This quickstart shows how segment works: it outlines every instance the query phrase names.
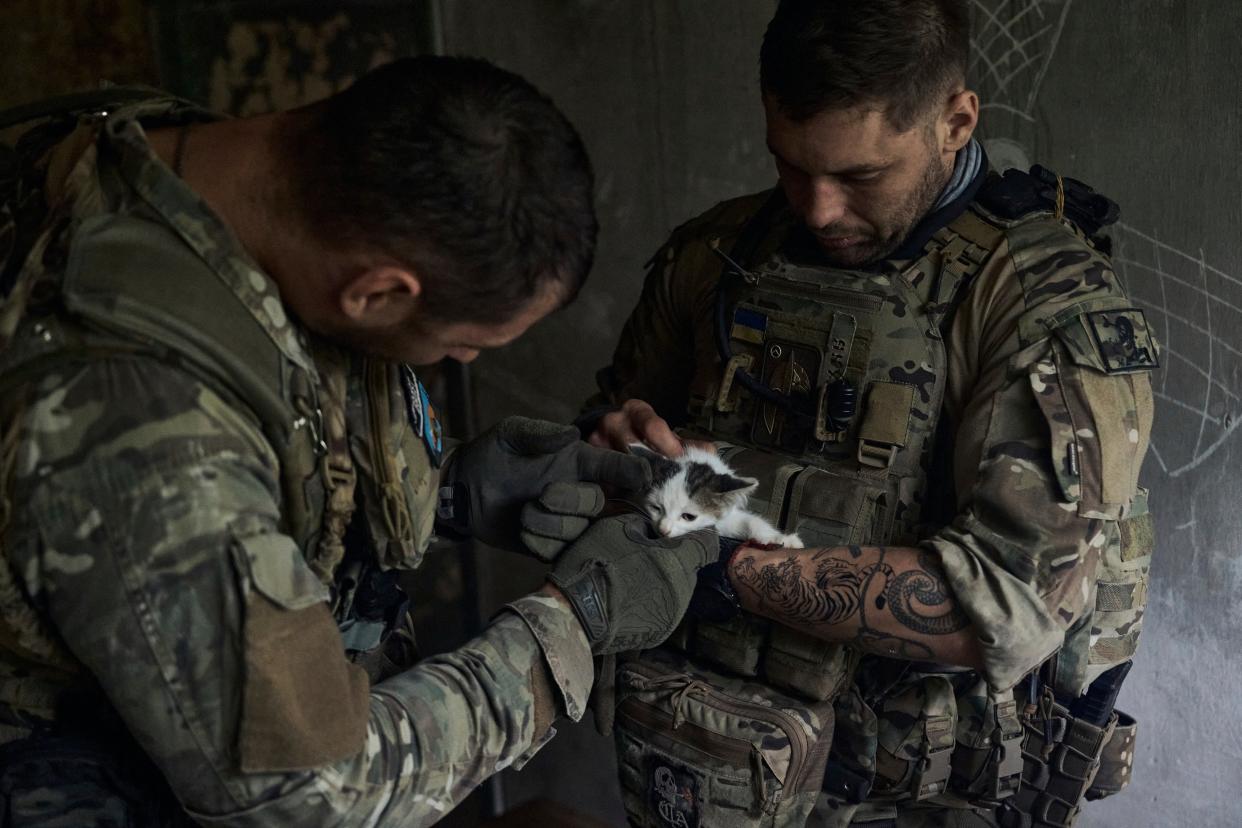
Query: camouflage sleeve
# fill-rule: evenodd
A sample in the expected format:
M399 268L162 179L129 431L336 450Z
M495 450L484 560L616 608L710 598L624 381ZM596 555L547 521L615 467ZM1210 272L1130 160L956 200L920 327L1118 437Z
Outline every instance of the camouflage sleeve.
M1105 341L1090 335L1090 326L1128 318L1141 322L1141 313L1131 309L1107 260L1053 222L1038 222L1012 233L993 264L982 272L958 315L948 342L951 362L949 398L956 434L954 464L959 506L958 518L928 541L939 554L959 604L972 620L982 643L985 676L993 686L1007 689L1058 649L1074 626L1090 620L1101 551L1118 533L1118 521L1130 506L1151 427L1150 364L1138 359L1127 366L1110 365Z
M24 505L10 534L8 553L28 592L161 770L187 811L204 825L424 825L433 823L490 774L527 757L551 735L536 696L551 691L561 712L580 717L593 675L588 643L572 613L547 596L528 596L502 611L488 629L466 645L370 688L356 667L347 663L319 583L291 539L280 532L275 457L253 424L210 391L168 366L119 360L42 378L26 397L13 491Z

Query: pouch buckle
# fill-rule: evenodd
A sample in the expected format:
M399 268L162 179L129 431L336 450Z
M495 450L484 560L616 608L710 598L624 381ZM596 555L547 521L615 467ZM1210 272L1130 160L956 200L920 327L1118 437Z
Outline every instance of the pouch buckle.
M1025 739L1025 734L1017 713L1017 701L1010 699L1006 699L996 705L997 725L1001 738L995 741L993 750L997 753L996 760L996 774L985 796L995 801L1009 798L1017 792L1021 785L1025 762L1022 750Z
M899 447L894 444L887 444L875 442L859 437L858 443L857 459L860 465L883 470L890 468L895 461Z
M952 733L953 719L949 716L936 716L928 719L926 723L922 757L918 760L910 783L910 792L915 801L921 801L941 794L946 791L951 771L951 755L955 746L954 734Z

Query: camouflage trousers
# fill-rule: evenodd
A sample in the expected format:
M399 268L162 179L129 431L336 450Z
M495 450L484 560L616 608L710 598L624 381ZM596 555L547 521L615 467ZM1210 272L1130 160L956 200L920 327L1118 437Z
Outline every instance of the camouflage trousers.
M159 772L143 757L124 756L82 739L37 735L0 746L0 828L177 828L194 825L173 798Z
M822 795L806 824L807 828L995 828L998 824L994 815L984 811L909 804L865 803L856 806L836 804L831 798Z

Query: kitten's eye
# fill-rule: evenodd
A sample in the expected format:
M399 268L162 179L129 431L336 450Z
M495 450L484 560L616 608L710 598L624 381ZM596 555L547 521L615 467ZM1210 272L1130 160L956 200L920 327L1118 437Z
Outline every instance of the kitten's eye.
M665 510L660 506L655 504L651 504L649 508L650 508L653 513L661 513Z
M688 513L684 513L681 515L681 519L688 522L691 522L697 519L697 515L692 514Z

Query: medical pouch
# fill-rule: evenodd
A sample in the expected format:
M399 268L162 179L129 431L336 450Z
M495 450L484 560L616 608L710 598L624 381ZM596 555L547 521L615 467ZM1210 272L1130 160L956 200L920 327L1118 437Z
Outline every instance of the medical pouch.
M618 704L615 727L624 804L631 824L645 828L713 828L803 826L819 793L835 724L832 702L805 702L766 686L712 671L673 651L656 650L620 664L617 681Z

